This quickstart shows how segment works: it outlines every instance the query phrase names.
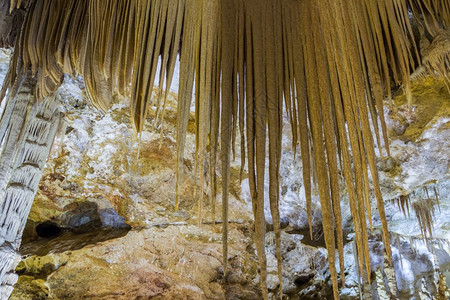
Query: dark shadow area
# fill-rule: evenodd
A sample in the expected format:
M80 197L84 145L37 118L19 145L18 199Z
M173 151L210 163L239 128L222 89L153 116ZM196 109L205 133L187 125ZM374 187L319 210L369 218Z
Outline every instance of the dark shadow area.
M51 238L59 236L64 231L55 223L50 221L46 221L37 225L35 229L38 236L42 238Z
M89 201L73 203L66 206L64 212L56 218L38 223L28 219L23 234L22 244L19 251L23 255L34 255L43 256L49 253L58 253L80 249L86 246L125 236L131 228L125 221L123 217L119 216L113 208L99 209L97 204Z
M86 246L125 236L132 227L127 228L100 228L89 232L79 233L71 231L65 232L50 240L47 238L42 238L22 244L19 252L23 255L33 255L44 256L50 253L61 253L67 251L80 249Z

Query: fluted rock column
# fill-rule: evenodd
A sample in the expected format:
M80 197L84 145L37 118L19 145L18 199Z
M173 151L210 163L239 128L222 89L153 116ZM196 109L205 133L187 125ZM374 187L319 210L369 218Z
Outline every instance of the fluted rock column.
M57 131L61 124L62 118L59 109L59 96L49 97L37 102L35 95L35 81L28 76L20 86L17 95L6 99L7 103L0 120L0 299L7 299L11 293L18 277L14 272L21 257L18 251L21 241L23 231L48 157Z

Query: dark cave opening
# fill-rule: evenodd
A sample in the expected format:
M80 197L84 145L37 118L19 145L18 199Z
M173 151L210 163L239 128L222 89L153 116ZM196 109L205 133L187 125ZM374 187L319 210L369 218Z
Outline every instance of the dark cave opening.
M61 234L62 233L62 229L55 223L50 221L46 221L36 226L36 233L37 233L39 237L46 238L52 238L57 236Z

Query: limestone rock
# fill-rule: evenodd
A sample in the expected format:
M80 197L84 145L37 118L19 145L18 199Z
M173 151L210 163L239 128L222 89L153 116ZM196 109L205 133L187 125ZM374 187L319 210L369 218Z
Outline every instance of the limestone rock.
M160 122L154 122L154 109L140 137L134 135L129 120L127 99L116 99L112 109L103 114L87 105L82 80L67 80L61 94L67 125L56 140L28 220L21 252L25 255L17 270L21 274L11 299L77 299L82 298L109 299L155 298L166 299L198 299L200 295L205 299L260 299L258 267L252 236L252 214L247 180L239 181L239 146L231 169L230 232L229 274L225 279L221 265L221 241L220 224L212 226L210 216L210 204L205 197L203 227L197 228L197 204L194 198L194 150L193 121L191 117L184 162L185 169L180 211L173 212L175 177L175 133L176 115L174 94L170 95L163 136L160 140ZM449 117L445 97L438 84L425 82L425 86L433 90L416 98L416 112L428 111L425 115L418 113L409 116L403 108L389 114L392 158L378 160L383 195L386 200L414 191L420 196L422 186L435 182L440 193L441 211L436 211L435 234L442 239L448 239L448 223L450 187L448 181ZM331 289L327 267L327 255L318 229L312 241L308 236L301 164L293 159L289 129L286 125L282 152L280 214L283 221L282 247L283 251L283 292L292 299L315 299L328 296ZM405 297L408 289L417 295L424 289L433 292L434 268L448 269L448 245L437 249L433 256L421 245L417 252L408 237L417 234L418 228L414 219L405 218L398 207L386 201L391 231L399 235L400 247L394 246L394 269L384 271L398 276L400 296ZM340 291L342 299L357 299L359 295L352 244L345 245L346 284ZM278 282L273 233L268 231L266 242L269 275L268 284L272 297L277 297ZM373 271L382 266L383 259L379 239L371 242ZM313 190L313 223L316 229L321 225L320 203ZM0 50L0 82L9 56L9 51ZM46 237L36 231L39 226L54 230L54 234ZM438 105L428 109L426 99L439 96ZM265 211L269 231L272 223L268 202ZM349 211L343 210L343 220L350 220ZM343 190L343 204L347 200ZM217 206L220 202L220 189Z

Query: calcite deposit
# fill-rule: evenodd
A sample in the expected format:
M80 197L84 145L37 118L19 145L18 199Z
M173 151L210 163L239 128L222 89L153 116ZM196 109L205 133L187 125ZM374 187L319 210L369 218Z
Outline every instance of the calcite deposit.
M175 163L176 86L169 99L163 133L159 121L155 125L153 109L143 132L138 137L133 133L129 119L128 100L117 97L111 109L104 113L94 110L87 100L82 80L67 78L60 93L66 125L57 136L26 226L21 250L23 257L16 271L20 276L10 299L260 299L258 266L253 239L253 221L246 174L240 182L239 155L232 165L231 175L229 273L225 278L221 265L221 224L211 224L211 203L205 198L202 227L197 226L197 203L195 198L193 114L191 116L186 146L180 209L174 212ZM439 293L439 272L447 275L450 267L449 230L450 201L449 196L449 149L450 138L448 95L441 80L427 79L413 86L414 101L412 113L405 108L405 98L400 95L395 100L395 106L386 105L391 143L392 159L379 159L381 184L393 240L393 268L385 267L377 214L374 209L374 233L370 240L373 276L376 280L371 284L382 300L386 296L385 276L397 276L398 299L429 299ZM293 159L289 129L286 125L283 140L280 210L282 225L283 292L291 299L315 299L328 297L332 291L321 227L321 212L317 194L313 194L313 221L315 235L311 241L308 232L300 164ZM411 203L426 197L424 187L436 188L439 194L439 206L435 206L433 240L428 244L419 238L420 230L413 210L406 217L397 203L398 196L409 195ZM360 283L354 258L353 237L349 211L343 211L345 230L345 265L346 283L340 290L341 299L359 299ZM267 223L266 248L268 263L268 285L270 297L276 298L278 284L273 228L267 202L266 219ZM9 52L1 49L0 82L4 76ZM341 189L342 201L347 201L346 191ZM220 205L220 189L216 205Z

